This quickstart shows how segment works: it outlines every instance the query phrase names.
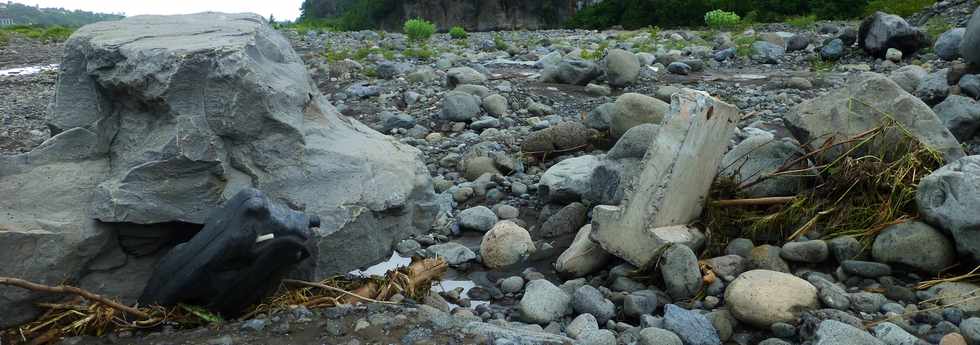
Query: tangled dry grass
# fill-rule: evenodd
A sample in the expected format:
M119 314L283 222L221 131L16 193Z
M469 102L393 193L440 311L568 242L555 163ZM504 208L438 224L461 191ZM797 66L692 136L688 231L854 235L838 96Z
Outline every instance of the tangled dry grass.
M73 294L72 298L60 303L38 303L45 312L33 322L0 332L0 344L52 344L65 337L84 335L102 336L109 333L142 329L148 330L168 325L178 329L194 328L225 321L222 317L199 307L187 305L179 305L171 307L151 306L125 306L113 300L70 286L49 287L11 278L0 278L0 285L10 285L37 291ZM258 314L273 314L301 305L311 309L363 302L395 304L389 300L397 294L420 301L428 293L432 283L441 279L449 265L441 258L415 258L409 266L389 272L383 277L334 277L318 282L286 280L278 293L253 308L241 318L245 319Z
M730 178L719 178L714 185L702 219L703 224L708 230L709 246L706 255L720 254L730 239L737 237L751 238L754 242L781 245L805 235L811 238L831 238L839 236L854 236L867 246L885 227L917 218L915 195L919 181L944 164L942 155L919 141L902 125L886 115L881 125L844 140L825 139L815 147L812 143L803 145L806 152L802 157L784 165L775 172L748 183L739 183ZM775 176L803 176L813 184L800 194L774 204L718 202L744 199L742 190L751 185Z

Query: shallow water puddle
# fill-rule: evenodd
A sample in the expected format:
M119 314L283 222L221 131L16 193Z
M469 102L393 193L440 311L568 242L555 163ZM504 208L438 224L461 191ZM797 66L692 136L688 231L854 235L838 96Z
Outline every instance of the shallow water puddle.
M56 64L51 64L49 65L33 66L16 68L0 70L0 76L28 75L38 74L44 71L57 71L60 65Z
M411 258L402 257L396 253L392 253L391 257L388 260L369 267L364 270L354 270L348 273L353 275L368 276L384 276L388 272L403 267L408 267L411 263Z

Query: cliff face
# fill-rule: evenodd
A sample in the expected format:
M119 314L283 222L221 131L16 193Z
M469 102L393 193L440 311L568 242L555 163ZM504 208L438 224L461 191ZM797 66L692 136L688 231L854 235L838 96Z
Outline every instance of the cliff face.
M390 1L392 8L385 8L378 24L383 29L391 31L400 31L405 20L413 18L423 18L436 24L440 30L447 30L454 26L460 26L470 31L484 31L526 29L532 30L558 27L582 8L603 0L419 0ZM303 9L317 17L329 17L342 15L344 10L351 7L352 0L306 0Z

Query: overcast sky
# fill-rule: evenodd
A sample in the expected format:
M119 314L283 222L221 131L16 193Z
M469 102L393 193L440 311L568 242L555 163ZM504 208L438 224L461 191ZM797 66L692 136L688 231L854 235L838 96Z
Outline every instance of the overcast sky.
M296 19L299 15L299 9L303 0L12 0L15 2L43 7L74 9L96 12L117 13L124 13L129 16L144 14L176 14L193 13L207 11L234 12L255 12L267 18L271 13L276 19L285 20Z

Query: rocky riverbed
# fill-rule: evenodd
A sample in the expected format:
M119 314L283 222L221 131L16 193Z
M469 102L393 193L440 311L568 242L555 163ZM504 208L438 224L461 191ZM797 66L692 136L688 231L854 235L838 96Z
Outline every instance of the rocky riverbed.
M443 256L452 267L447 278L465 285L436 287L428 298L396 306L365 305L316 310L303 308L195 330L164 330L65 339L69 344L124 343L173 344L387 344L763 344L980 344L980 305L971 297L980 287L969 282L947 282L923 289L919 284L943 273L969 271L980 255L980 237L973 231L980 221L972 211L980 204L979 163L977 142L980 126L980 79L976 65L980 62L980 14L962 14L974 2L954 1L937 4L930 12L945 13L951 27L933 41L898 17L878 16L863 22L820 22L804 28L775 23L735 32L684 30L607 31L556 30L472 33L464 40L438 34L424 45L410 42L401 33L281 31L301 57L319 90L340 113L415 149L430 175L439 212L430 230L396 243L394 257ZM694 229L664 249L655 267L635 267L630 253L614 256L605 249L615 246L593 233L594 206L628 203L632 181L643 170L647 153L671 110L672 97L684 88L703 91L739 108L739 118L719 173L745 182L774 171L801 154L823 133L854 135L874 125L833 116L849 112L881 121L881 115L851 107L848 97L871 105L909 127L914 136L954 162L919 184L919 218L883 228L875 239L822 235L820 228L779 246L758 238L737 238L710 249L711 229ZM28 152L50 137L48 105L54 100L56 73L0 75L0 155ZM17 40L4 50L46 52L0 62L0 69L58 64L62 46ZM804 178L789 176L760 183L745 191L750 197L789 197L819 184ZM743 171L723 169L738 164Z

